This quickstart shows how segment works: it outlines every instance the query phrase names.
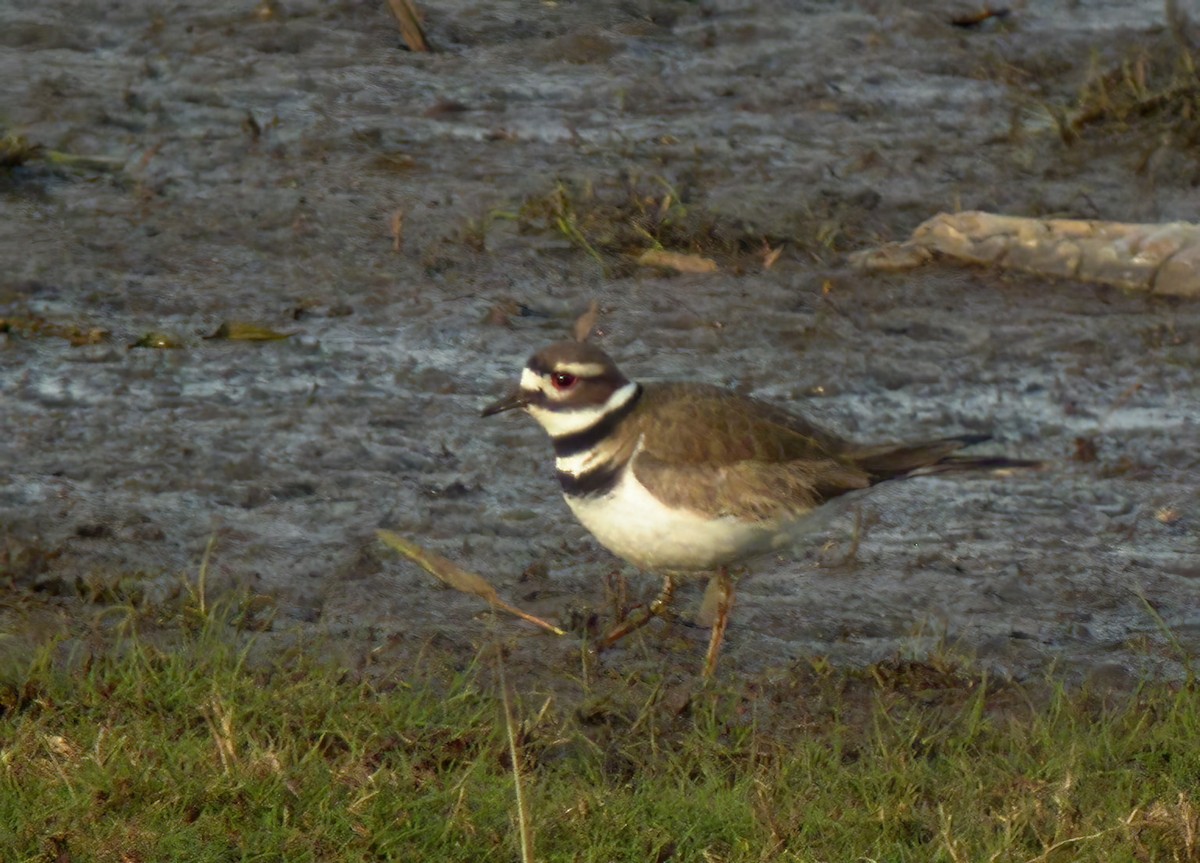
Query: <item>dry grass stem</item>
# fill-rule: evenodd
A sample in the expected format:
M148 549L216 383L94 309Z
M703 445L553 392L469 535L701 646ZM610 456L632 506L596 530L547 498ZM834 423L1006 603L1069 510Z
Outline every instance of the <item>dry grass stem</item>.
M517 738L517 727L513 715L511 703L511 696L505 675L503 657L498 651L496 657L497 671L504 713L507 740L516 806L522 863L533 863L534 855L531 820L522 780L520 747ZM543 715L549 704L548 700L542 711Z

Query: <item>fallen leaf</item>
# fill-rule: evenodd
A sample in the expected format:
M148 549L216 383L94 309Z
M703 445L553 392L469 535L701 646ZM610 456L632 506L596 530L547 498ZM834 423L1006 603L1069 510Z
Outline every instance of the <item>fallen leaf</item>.
M73 760L78 757L79 751L77 747L67 738L59 735L44 735L43 740L47 748L55 755L69 760Z
M404 210L400 209L396 209L391 215L390 220L390 229L393 241L393 251L397 253L401 251L403 244Z
M782 244L778 247L772 249L767 245L764 250L763 266L764 270L770 270L780 257L784 248Z
M264 341L282 340L290 337L296 333L283 333L259 325L240 322L224 322L210 335L203 337L207 340Z
M74 346L92 345L101 343L108 340L110 335L108 331L98 327L93 327L86 330L82 330L75 328L70 328L64 335L70 342Z
M515 301L505 300L492 305L485 314L483 321L484 325L499 326L511 326L511 315L515 312L517 305Z
M1008 8L994 8L987 4L983 8L969 11L950 17L950 23L954 26L962 28L971 28L976 27L990 19L1005 19L1012 13Z
M128 349L140 348L163 349L178 349L183 346L175 337L161 332L149 332L144 335L134 343L128 345Z
M447 585L461 592L472 594L495 603L499 598L493 587L482 577L464 569L441 555L424 549L391 531L379 530L376 534L385 544L409 558Z
M410 51L417 52L428 52L432 50L423 30L423 14L418 8L413 0L389 0L389 5L398 22L402 37Z
M1163 506L1156 510L1154 516L1156 520L1165 525L1171 525L1181 520L1183 516L1180 510L1173 506Z
M489 604L558 635L566 635L563 630L537 617L524 612L501 599L493 587L482 577L461 567L443 556L425 549L391 531L378 529L376 535L382 542L411 560L448 586L456 590L485 599Z
M573 334L575 341L582 342L586 342L596 324L599 314L599 308L597 302L593 299L589 305L588 309L577 318L573 326Z
M1074 460L1083 463L1092 463L1098 460L1098 448L1094 438L1080 436L1074 439Z
M691 273L706 273L718 271L718 266L714 260L697 255L658 249L650 249L645 252L637 259L637 263L644 266L653 266L676 270L680 272Z

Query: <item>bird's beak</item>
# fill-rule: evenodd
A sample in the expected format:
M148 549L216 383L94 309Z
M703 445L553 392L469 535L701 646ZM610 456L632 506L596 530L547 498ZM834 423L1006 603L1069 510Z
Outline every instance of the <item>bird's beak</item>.
M487 417L495 414L514 409L523 408L528 404L528 399L524 392L518 387L513 390L497 401L484 408L481 415Z

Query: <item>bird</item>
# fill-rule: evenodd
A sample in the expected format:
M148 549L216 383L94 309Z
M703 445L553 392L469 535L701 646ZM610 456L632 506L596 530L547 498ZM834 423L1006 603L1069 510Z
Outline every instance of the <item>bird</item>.
M630 379L604 350L588 340L565 340L541 348L526 361L517 386L482 410L483 417L523 409L550 435L557 476L567 506L603 547L641 570L662 573L663 586L655 600L604 636L599 646L605 648L667 610L680 575L712 573L717 602L703 674L712 677L733 601L730 568L796 545L835 512L834 501L892 480L943 473L1039 467L1040 463L1001 457L959 455L959 450L990 439L987 434L964 434L920 442L864 445L847 440L798 414L767 402L704 382L638 382Z

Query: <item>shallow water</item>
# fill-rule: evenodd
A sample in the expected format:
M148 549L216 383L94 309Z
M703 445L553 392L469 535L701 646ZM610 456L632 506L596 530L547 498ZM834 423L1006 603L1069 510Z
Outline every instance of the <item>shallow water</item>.
M1162 49L1161 2L1109 2L1068 10L1065 4L1024 4L1004 26L954 29L942 3L426 4L435 56L407 54L383 4L287 2L268 20L239 4L9 4L0 9L0 114L8 125L56 149L121 157L125 168L109 175L22 168L0 181L0 313L111 330L111 343L73 347L62 339L0 334L0 521L11 541L61 552L34 579L43 591L73 594L77 580L167 595L216 535L211 578L276 598L278 633L297 626L335 634L353 651L438 649L467 656L485 640L526 634L520 623L480 620L478 600L441 590L427 575L376 547L374 529L389 527L486 575L510 600L555 619L580 604L605 612L605 576L618 565L574 523L556 491L547 442L527 418L477 419L479 407L511 383L531 350L561 337L593 296L602 303L606 346L635 377L700 377L790 405L864 441L991 430L991 451L1052 462L1048 471L1006 478L928 479L885 486L864 501L854 553L852 513L793 559L761 561L741 583L723 667L754 672L825 654L842 664L930 651L945 641L1017 676L1054 663L1082 673L1181 672L1175 646L1200 649L1199 312L1194 304L976 270L936 269L891 276L849 272L841 252L903 237L934 212L962 208L1142 221L1193 219L1198 164L1184 153L1147 154L1107 143L1062 146L1037 101L1069 105L1094 61L1112 64L1134 45ZM739 274L611 276L563 239L496 219L478 239L470 225L567 180L611 184L624 173L662 180L752 236L794 237L776 267ZM698 664L702 631L676 626L605 659ZM577 664L577 641L516 637L509 655L532 675ZM249 320L297 335L262 344L202 340L224 320ZM150 330L176 335L182 350L125 349ZM489 310L510 301L540 313L489 325ZM389 216L404 210L404 248L393 251ZM1078 437L1095 441L1096 461L1074 460ZM628 572L634 592L650 595L657 582Z

